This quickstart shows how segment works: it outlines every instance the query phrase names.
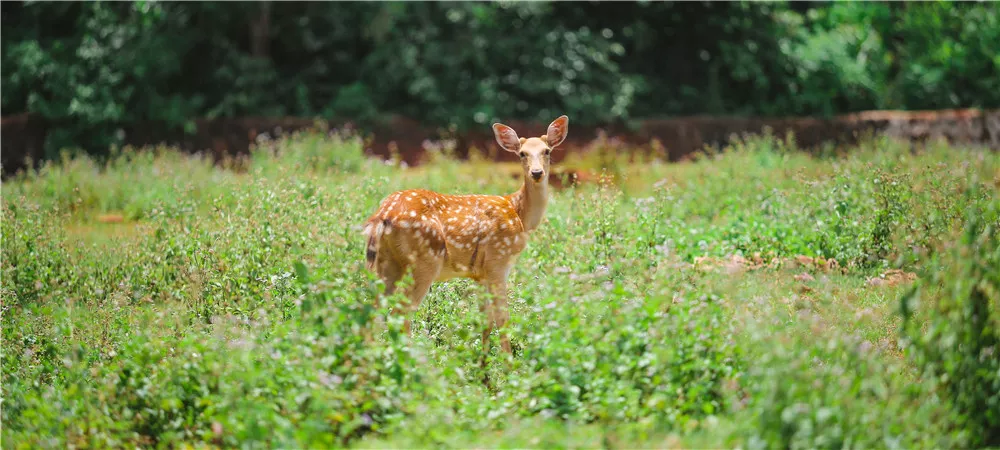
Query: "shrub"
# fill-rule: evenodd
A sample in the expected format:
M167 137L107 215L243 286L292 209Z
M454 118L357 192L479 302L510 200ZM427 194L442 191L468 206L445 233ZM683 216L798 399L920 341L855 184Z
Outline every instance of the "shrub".
M906 327L906 335L913 343L913 354L922 366L945 390L949 403L957 416L956 420L972 446L1000 446L1000 200L993 198L984 212L970 211L962 234L953 248L937 257L925 271L924 280L902 298L900 304Z
M380 427L398 415L409 414L432 393L434 370L422 366L393 321L384 339L366 343L359 329L369 325L374 313L386 313L346 299L374 295L374 284L345 287L319 287L302 280L303 301L297 319L284 321L261 314L252 322L217 316L211 329L178 339L157 339L137 329L110 362L80 360L81 351L63 355L63 374L45 389L29 389L16 377L5 381L4 442L14 442L20 448L51 445L51 438L57 436L69 443L88 446L169 446L198 442L226 446L255 445L289 447L340 446Z
M682 294L675 298L651 297L640 299L619 285L604 287L606 305L599 313L592 308L581 309L572 303L594 301L584 297L561 307L551 323L560 323L559 327L533 334L525 344L523 359L528 378L511 382L528 390L524 413L583 422L619 422L636 423L651 427L684 428L691 422L721 413L729 408L724 391L725 382L740 377L742 362L722 306L722 299L714 295Z
M521 182L495 164L461 163L434 145L435 159L413 170L360 159L354 138L303 134L275 144L282 151L252 155L260 165L243 174L170 149L121 153L102 165L82 156L3 183L0 270L3 447L467 447L478 446L693 447L964 447L993 427L985 413L993 404L988 340L996 332L996 221L1000 213L992 180L1000 166L994 153L972 153L947 145L914 152L880 141L833 161L811 157L767 136L699 161L671 164L601 160L619 166L613 182L552 189L547 217L511 270L509 329L514 355L509 362L499 350L480 367L483 290L467 279L436 284L414 317L412 338L399 337L397 319L367 344L361 331L400 297L374 309L378 283L363 268L365 243L359 226L388 192L415 186L456 193L510 193ZM917 297L931 300L915 311L911 330L928 349L922 362L898 355L895 300L907 287L887 278L871 283L874 269L846 263L836 270L795 257L802 254L858 261L868 257L874 229L883 234L881 260L919 244L932 256L944 250L952 229L978 219L977 244L946 258L909 261L932 271ZM104 225L92 217L107 208L132 208L136 220ZM878 192L876 176L907 172L896 188ZM986 304L992 322L975 321Z
M318 129L305 132L297 132L277 140L267 139L260 140L251 151L252 167L266 173L277 174L283 171L291 171L295 173L326 173L333 171L344 173L356 173L362 170L369 161L364 152L364 145L361 138L346 130L327 131L324 123Z

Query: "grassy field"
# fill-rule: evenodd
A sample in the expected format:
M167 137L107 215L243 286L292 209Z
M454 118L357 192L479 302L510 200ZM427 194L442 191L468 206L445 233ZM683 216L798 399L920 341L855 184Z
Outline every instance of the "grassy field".
M554 191L545 220L512 272L510 286L512 358L491 354L485 372L479 365L480 288L467 280L435 284L415 318L412 338L400 334L401 321L389 320L374 342L365 343L360 331L382 313L372 301L381 286L364 268L363 221L390 192L416 186L451 193L509 193L521 182L487 161L457 162L443 153L415 169L365 158L355 139L302 133L259 150L236 171L167 150L120 153L105 165L75 157L5 182L2 191L2 448L243 447L325 448L332 447L399 448L426 447L962 448L1000 446L1000 222L1000 156L986 151L937 145L918 149L877 138L843 152L811 156L772 136L754 137L688 162L671 164L605 146L561 165L605 174L605 178Z

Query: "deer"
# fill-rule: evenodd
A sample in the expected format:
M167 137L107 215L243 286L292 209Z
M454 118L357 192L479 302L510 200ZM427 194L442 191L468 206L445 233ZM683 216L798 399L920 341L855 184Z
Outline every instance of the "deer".
M568 131L568 116L562 115L549 124L545 135L527 138L519 137L511 127L498 122L492 125L495 139L501 148L518 156L522 170L522 186L516 192L506 195L451 195L423 189L402 190L390 194L382 200L376 212L364 223L363 234L367 240L365 268L376 274L385 286L384 295L394 295L397 281L410 272L413 283L405 289L405 301L392 313L404 315L403 332L410 336L411 321L409 316L418 309L433 283L459 278L471 279L486 288L492 300L480 302L480 311L486 314L487 323L482 333L483 356L487 355L491 348L489 337L494 330L498 330L501 348L507 355L511 354L510 342L504 328L509 319L507 283L510 272L519 254L526 248L531 234L542 222L548 201L548 183L552 151L565 141Z

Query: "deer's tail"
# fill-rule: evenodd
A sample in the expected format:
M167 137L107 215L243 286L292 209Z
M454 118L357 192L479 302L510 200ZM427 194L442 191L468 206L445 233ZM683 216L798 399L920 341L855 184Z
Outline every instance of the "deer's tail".
M366 258L366 268L371 271L375 271L378 264L378 258L382 237L391 226L391 222L388 218L384 219L374 217L366 223L363 233L367 237Z

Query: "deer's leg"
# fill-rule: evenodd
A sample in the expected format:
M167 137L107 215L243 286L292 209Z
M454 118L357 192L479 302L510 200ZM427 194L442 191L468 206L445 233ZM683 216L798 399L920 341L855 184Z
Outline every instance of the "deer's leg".
M482 337L484 354L488 354L490 347L489 335L495 329L500 331L500 338L501 348L505 353L511 354L510 342L506 333L503 329L509 319L507 291L507 279L506 281L507 270L503 270L502 273L498 273L486 280L485 284L490 293L492 298L488 301L484 303L482 309L486 312L487 324L483 332Z
M406 290L405 294L407 299L394 310L394 314L404 315L404 330L409 336L411 327L410 314L417 310L435 280L440 274L445 262L445 241L440 227L431 224L417 223L414 227L412 233L400 235L401 239L396 241L393 251L403 263L401 265L400 277L410 274L413 282Z
M410 334L411 322L410 315L417 310L425 297L429 291L430 287L441 271L444 262L443 258L435 257L428 257L414 265L412 273L413 284L406 290L407 302L398 308L397 313L404 315L404 329L407 334Z
M376 310L379 308L381 299L392 295L396 289L396 284L402 277L403 271L399 264L388 255L382 255L376 268L377 275L383 282L385 286L384 294L375 297L374 301ZM381 315L376 314L374 321L374 325L378 328L382 328L384 321ZM365 327L364 336L366 341L372 342L371 327Z
M385 285L384 295L387 297L392 295L396 289L396 284L402 277L403 271L399 264L387 256L380 261L378 268L378 275Z

